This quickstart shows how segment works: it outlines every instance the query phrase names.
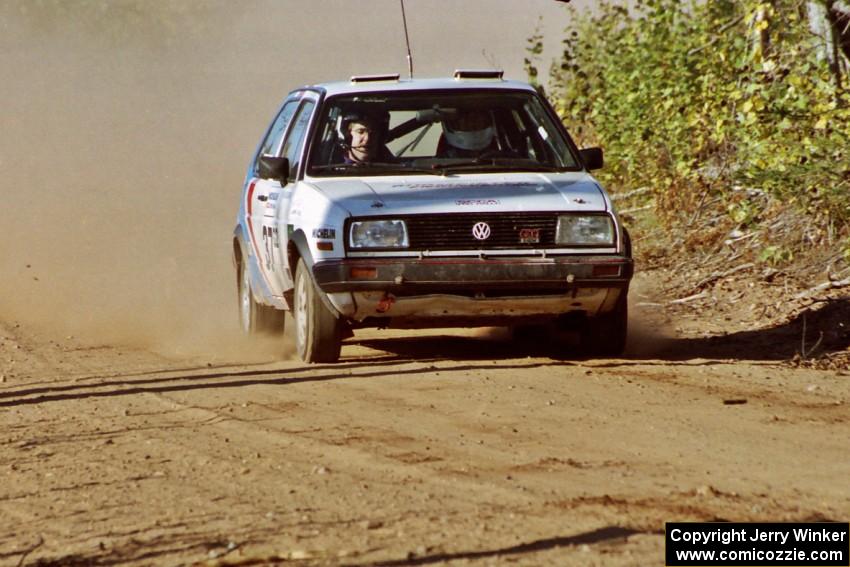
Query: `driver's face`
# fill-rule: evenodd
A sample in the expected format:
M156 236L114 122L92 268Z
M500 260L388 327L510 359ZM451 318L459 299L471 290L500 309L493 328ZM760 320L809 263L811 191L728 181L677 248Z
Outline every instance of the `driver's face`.
M373 157L377 139L375 133L374 127L368 123L360 122L353 122L349 124L349 131L351 135L351 148L350 152L353 158L359 161L366 161Z

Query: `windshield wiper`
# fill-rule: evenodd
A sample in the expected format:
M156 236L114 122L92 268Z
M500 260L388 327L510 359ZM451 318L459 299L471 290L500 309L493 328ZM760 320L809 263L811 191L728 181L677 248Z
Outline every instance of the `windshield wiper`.
M310 171L357 172L364 174L375 173L390 173L400 175L413 173L442 176L454 171L467 171L499 169L503 170L507 168L518 171L551 172L565 171L563 168L532 162L526 159L493 157L491 158L482 158L445 164L433 164L427 167L412 167L403 163L375 162L351 164L341 163L312 166Z
M393 164L381 162L371 162L369 163L339 163L311 166L310 169L316 171L353 171L379 168L384 169L388 167L397 167L397 164Z
M433 175L443 176L445 172L432 168L410 167L403 164L386 162L371 162L367 163L351 164L342 163L312 166L310 169L314 171L356 172L361 172L365 173L374 172L391 172L394 174L403 175L409 173L419 173Z
M538 163L531 163L527 160L512 158L479 158L479 159L447 164L438 167L444 171L487 169L495 168L500 169L508 168L523 171L558 172L564 169Z

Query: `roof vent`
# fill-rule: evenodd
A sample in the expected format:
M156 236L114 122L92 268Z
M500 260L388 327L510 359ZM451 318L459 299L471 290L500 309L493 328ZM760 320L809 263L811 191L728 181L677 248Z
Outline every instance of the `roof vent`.
M353 76L349 79L353 83L369 82L388 81L398 81L400 76L397 72L394 74L360 75Z
M504 70L466 70L460 69L454 71L454 79L457 80L471 79L500 80L503 78Z

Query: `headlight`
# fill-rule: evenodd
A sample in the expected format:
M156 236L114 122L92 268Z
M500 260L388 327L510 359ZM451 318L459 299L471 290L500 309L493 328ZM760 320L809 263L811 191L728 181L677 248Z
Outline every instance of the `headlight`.
M350 232L350 248L405 248L409 246L405 222L401 220L377 220L373 221L356 221L351 223Z
M590 245L608 245L613 246L615 242L614 233L614 227L611 217L604 215L585 216L581 215L559 216L556 237L556 242L560 244L585 246Z

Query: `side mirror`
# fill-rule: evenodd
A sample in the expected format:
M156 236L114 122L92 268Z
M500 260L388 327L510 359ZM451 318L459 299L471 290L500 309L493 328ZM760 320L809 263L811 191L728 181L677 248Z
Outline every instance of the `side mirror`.
M580 154L585 166L588 170L595 170L600 169L604 166L603 150L597 147L580 149Z
M284 157L278 157L263 155L259 157L258 168L258 174L261 178L274 180L278 180L282 186L287 184L290 167L288 159Z

